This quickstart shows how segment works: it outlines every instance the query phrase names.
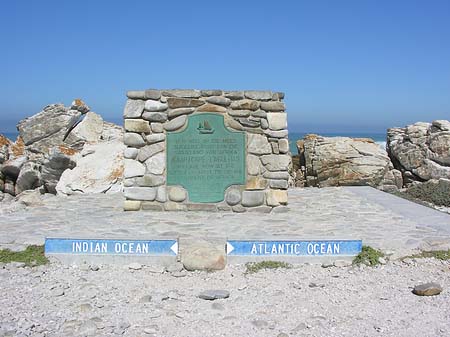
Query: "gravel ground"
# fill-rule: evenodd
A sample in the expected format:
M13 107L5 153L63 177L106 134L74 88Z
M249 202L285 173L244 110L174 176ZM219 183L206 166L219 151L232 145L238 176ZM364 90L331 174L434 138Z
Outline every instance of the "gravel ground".
M378 267L335 267L323 268L319 265L300 265L290 269L266 270L247 275L243 265L228 266L223 272L187 272L174 269L170 272L163 272L157 268L134 266L137 270L124 266L65 266L55 262L49 265L29 268L16 263L0 266L0 336L190 336L272 336L276 337L297 336L450 336L450 263L431 259L407 259L406 262L394 261ZM416 284L434 281L440 284L444 289L440 295L428 297L415 296L411 291ZM201 292L211 288L230 291L229 298L210 301L197 297Z

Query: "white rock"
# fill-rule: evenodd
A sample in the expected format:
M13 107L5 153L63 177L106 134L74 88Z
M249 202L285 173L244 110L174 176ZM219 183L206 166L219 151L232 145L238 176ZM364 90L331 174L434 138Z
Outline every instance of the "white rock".
M124 150L124 158L129 159L134 159L136 158L138 153L138 149L130 147L129 147Z
M249 153L261 155L262 154L271 154L272 152L272 148L269 143L266 136L257 134L248 133L247 136L247 149Z
M123 153L125 146L118 141L107 142L89 145L85 145L85 147L93 147L95 150L93 154L84 157L78 158L76 167L70 170L64 171L56 187L57 194L64 194L68 195L76 193L102 193L107 191L115 184L123 179L124 164L123 161Z
M283 130L287 128L287 114L285 113L267 113L267 119L269 124L269 128L274 131Z
M154 201L156 197L157 188L153 187L126 187L128 188L124 188L124 196L128 199L133 200L150 201Z
M141 100L128 99L125 106L123 114L125 118L140 118L142 113L144 109L145 101Z
M140 263L134 262L132 264L131 262L128 266L128 269L134 270L138 270L142 269L142 265Z
M151 157L145 161L145 164L147 168L147 172L150 173L158 175L163 174L165 170L166 166L165 157L165 152L161 152Z
M76 137L86 142L92 143L99 141L103 131L103 126L104 122L101 116L93 112L88 112L85 116L83 120L71 131L71 135Z
M152 100L147 100L145 103L145 107L143 108L147 111L156 112L164 111L167 110L168 106L167 104Z
M131 159L124 159L124 178L130 178L142 176L145 174L145 170L146 170L145 166L141 163L135 160Z

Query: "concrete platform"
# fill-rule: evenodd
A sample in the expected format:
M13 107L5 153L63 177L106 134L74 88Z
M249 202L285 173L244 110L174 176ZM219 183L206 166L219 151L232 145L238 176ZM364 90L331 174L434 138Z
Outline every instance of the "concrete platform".
M0 216L0 247L17 250L31 244L44 244L45 237L129 239L184 238L186 242L194 242L198 240L211 240L225 249L226 239L243 240L257 239L272 240L281 240L362 239L363 244L378 248L396 257L408 255L417 250L450 249L450 215L405 200L369 187L338 187L334 188L298 188L289 190L289 205L269 214L259 213L258 209L244 213L170 212L126 212L122 210L123 199L121 195L93 195L47 198L43 206L29 207L24 210ZM247 262L248 258L229 259L229 263ZM180 239L180 253L185 248ZM316 258L317 263L324 261Z

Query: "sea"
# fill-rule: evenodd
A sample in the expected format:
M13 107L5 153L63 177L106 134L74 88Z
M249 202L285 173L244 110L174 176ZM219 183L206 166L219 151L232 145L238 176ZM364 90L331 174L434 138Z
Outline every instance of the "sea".
M289 138L290 152L293 154L298 154L296 144L297 140L302 139L306 135L311 133L315 133L327 137L340 137L363 138L370 138L372 139L383 148L387 147L386 146L386 133L358 133L346 132L338 133L340 132L335 133L307 132L289 132ZM19 132L6 132L4 133L0 132L2 134L9 139L13 141L17 138Z

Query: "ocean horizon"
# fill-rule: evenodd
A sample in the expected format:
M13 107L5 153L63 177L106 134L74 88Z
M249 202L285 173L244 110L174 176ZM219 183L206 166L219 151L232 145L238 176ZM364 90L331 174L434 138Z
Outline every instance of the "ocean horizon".
M369 138L374 140L381 147L386 148L386 133L362 132L336 132L332 133L328 132L298 132L294 131L289 133L289 142L290 150L292 154L298 154L296 143L297 140L304 138L305 135L314 133L322 136L329 137L340 137L363 138ZM20 133L16 132L0 132L0 135L3 135L14 142L19 134Z

